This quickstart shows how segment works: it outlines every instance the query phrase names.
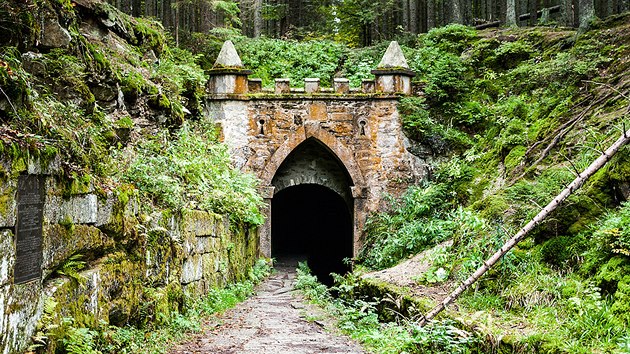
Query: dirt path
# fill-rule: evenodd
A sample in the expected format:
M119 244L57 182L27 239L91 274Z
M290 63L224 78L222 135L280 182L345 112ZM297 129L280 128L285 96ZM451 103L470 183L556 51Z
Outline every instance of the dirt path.
M209 328L188 343L176 347L170 354L195 354L202 353L225 354L276 354L365 353L360 347L346 338L332 334L317 324L303 319L308 307L300 296L292 292L296 275L295 266L276 266L276 272L257 288L257 295L247 300L221 315L214 321L210 321Z

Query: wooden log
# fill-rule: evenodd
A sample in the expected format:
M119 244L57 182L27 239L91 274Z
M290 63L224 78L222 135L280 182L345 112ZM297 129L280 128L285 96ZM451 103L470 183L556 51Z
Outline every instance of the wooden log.
M477 25L475 27L476 30L481 30L489 28L498 27L500 27L502 23L501 21L495 21L491 22L488 22L483 24Z
M623 132L622 136L582 172L574 180L515 235L511 238L497 251L489 258L468 278L460 285L439 304L435 307L419 322L422 327L443 310L456 299L491 268L510 250L517 244L532 230L537 226L568 197L582 186L584 182L605 165L619 150L622 147L630 141L630 129Z
M561 8L561 6L560 5L556 5L548 8L550 14L560 12ZM525 13L527 14L523 14L519 15L518 19L521 21L527 20L531 17L531 13ZM540 11L537 11L537 18L540 18L542 14L542 10L538 10Z

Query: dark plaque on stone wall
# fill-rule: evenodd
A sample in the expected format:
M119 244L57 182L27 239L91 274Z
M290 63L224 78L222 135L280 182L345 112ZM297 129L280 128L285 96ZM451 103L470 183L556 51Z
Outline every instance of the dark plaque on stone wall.
M16 258L14 274L14 283L23 283L35 279L40 279L42 272L41 268L42 262L42 232L43 214L45 194L45 177L38 175L25 175L19 177L18 183L17 204L16 247Z

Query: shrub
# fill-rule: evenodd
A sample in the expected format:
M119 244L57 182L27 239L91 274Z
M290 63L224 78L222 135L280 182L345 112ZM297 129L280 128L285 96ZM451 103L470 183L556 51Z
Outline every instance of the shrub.
M424 187L411 187L399 201L393 201L389 212L371 215L366 222L364 245L359 257L367 266L378 268L384 268L395 264L407 257L423 250L448 238L454 226L450 220L439 218L444 212L445 202L444 187L439 185L428 185Z
M137 147L137 154L123 175L124 179L135 184L142 192L154 199L161 205L177 210L184 208L210 210L219 213L228 213L233 220L257 225L262 224L264 218L260 211L262 200L255 190L256 182L253 176L241 172L232 166L226 146L217 142L212 127L204 126L198 127L186 122L172 139L166 131Z
M436 47L442 50L455 54L460 54L465 49L474 41L478 39L477 33L473 28L458 24L452 24L445 26L432 29L425 35L421 39L422 43L426 46Z
M584 252L584 240L579 236L572 237L570 236L557 236L546 241L543 245L541 251L541 255L543 260L548 263L562 269L566 269L575 266L582 252Z

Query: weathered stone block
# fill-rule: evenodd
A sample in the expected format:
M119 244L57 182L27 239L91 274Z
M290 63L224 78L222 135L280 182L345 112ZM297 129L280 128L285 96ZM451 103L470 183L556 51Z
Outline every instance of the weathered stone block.
M44 218L50 223L62 223L85 224L96 224L98 219L98 200L95 194L73 196L68 199L64 199L57 196L49 196L46 201L44 209Z
M13 269L15 261L15 253L16 253L14 240L13 233L9 230L0 230L0 286L3 286L9 283L13 274Z
M70 256L77 253L102 252L114 246L114 241L95 227L84 225L64 225L54 224L43 226L43 262L42 266L45 275L50 272L58 266Z
M256 78L251 78L253 79L248 79L248 91L251 93L257 93L262 91L262 79Z
M216 229L215 225L217 221L221 219L221 216L210 212L193 210L188 210L183 214L182 227L184 233L190 233L197 236L214 236Z
M375 90L375 84L374 80L362 80L361 89L363 93L373 93Z
M349 83L349 79L345 78L334 78L333 86L335 93L340 94L348 94L350 89Z
M3 345L4 353L14 353L23 352L23 349L31 343L31 338L29 334L35 333L37 323L41 317L43 309L43 300L40 282L35 281L8 287L11 291L5 298L3 302L0 298L0 301L6 304L2 313L6 315L4 323L4 330L0 329L0 341Z
M193 254L184 260L182 267L181 280L181 284L186 284L203 279L203 263L201 255Z
M197 241L197 246L195 252L201 254L209 253L210 252L217 251L217 248L219 243L219 239L215 237L199 236L196 237Z
M117 197L110 193L105 198L101 198L97 199L97 207L96 226L100 226L108 224L113 221L114 209L118 203Z
M304 90L306 94L318 93L320 90L320 79L318 78L305 78L304 81Z
M279 79L275 79L275 94L289 94L290 92L290 80L286 78L281 78Z

